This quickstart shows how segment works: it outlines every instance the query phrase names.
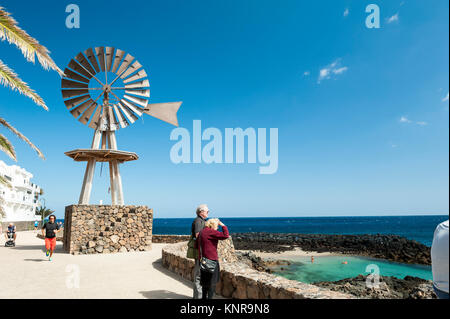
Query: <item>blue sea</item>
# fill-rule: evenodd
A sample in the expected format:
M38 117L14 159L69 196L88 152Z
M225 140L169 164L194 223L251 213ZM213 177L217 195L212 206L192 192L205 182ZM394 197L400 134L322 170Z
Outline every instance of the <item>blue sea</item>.
M221 218L222 222L227 225L231 233L246 232L293 233L313 234L317 233L326 234L395 234L431 246L435 229L438 224L448 219L448 215L437 215L433 216L380 216L358 217L284 217L262 218ZM369 274L374 270L370 267L376 266L381 275L402 278L408 275L432 280L431 266L409 265L357 256L332 256L320 257L316 256L314 263L311 263L310 258L301 257L293 258L291 266L275 269L276 274L287 278L308 283L320 281L335 281L356 276L360 274ZM153 222L153 234L190 234L191 224L194 218L155 218Z
M231 233L246 232L294 233L312 234L316 233L329 234L395 234L431 246L435 229L438 224L448 219L448 215L438 215L436 216L394 216L372 217L287 217L265 218L220 218L228 227ZM375 271L384 276L393 276L401 279L407 276L411 276L432 280L431 266L404 264L356 256L326 256L322 257L316 256L313 264L309 257L293 257L291 265L275 268L275 273L286 278L307 283L312 283L322 281L335 281L355 277L360 274L367 275ZM192 219L178 219L154 219L153 234L190 234Z
M330 234L392 234L402 236L422 243L430 247L431 245L435 228L440 223L448 219L448 215L436 215L434 216L393 216L371 217L285 217L263 218L221 218L222 222L228 226L230 233L249 232L292 233L315 234L315 233ZM153 234L190 234L192 218L154 218Z

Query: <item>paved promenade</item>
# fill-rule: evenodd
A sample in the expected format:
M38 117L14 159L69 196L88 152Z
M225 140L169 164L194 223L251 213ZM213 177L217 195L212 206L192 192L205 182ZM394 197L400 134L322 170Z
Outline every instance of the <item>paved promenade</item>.
M92 255L70 255L62 252L62 243L58 242L52 261L45 257L44 241L35 237L38 232L32 231L17 233L16 248L4 248L5 237L0 238L0 272L2 276L0 294L0 298L40 298L47 299L51 296L57 298L192 298L192 292L191 283L177 275L170 272L161 266L161 248L167 244L153 244L153 250L146 252L124 253Z

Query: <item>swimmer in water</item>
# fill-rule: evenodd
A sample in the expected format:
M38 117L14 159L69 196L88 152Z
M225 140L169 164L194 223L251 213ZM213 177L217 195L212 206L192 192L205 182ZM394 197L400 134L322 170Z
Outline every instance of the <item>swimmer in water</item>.
M314 256L311 256L311 263L314 263Z

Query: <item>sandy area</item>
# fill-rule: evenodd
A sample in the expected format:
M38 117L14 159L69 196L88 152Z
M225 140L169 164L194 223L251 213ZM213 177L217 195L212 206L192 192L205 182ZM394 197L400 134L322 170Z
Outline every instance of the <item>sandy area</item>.
M161 260L161 248L167 244L153 244L151 251L145 252L107 254L89 255L72 255L62 252L62 242L57 242L57 247L52 262L47 259L43 247L44 241L35 237L38 232L32 231L17 233L16 248L4 247L5 237L0 238L0 270L2 274L0 298L123 298L192 298L192 283L162 267Z
M315 256L313 257L334 256L340 256L343 254L328 252L311 252L305 251L299 248L300 247L295 247L293 250L281 252L273 253L254 251L252 251L255 255L261 258L266 259L285 259L287 260L291 259L295 259L297 257L308 257Z

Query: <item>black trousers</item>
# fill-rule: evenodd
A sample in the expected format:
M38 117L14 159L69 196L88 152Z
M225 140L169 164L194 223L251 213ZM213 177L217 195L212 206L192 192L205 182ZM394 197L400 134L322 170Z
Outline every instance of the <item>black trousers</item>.
M202 299L212 299L214 295L215 291L216 285L220 278L220 267L218 262L217 265L213 273L210 273L206 271L201 271L201 274L200 283L202 287Z

